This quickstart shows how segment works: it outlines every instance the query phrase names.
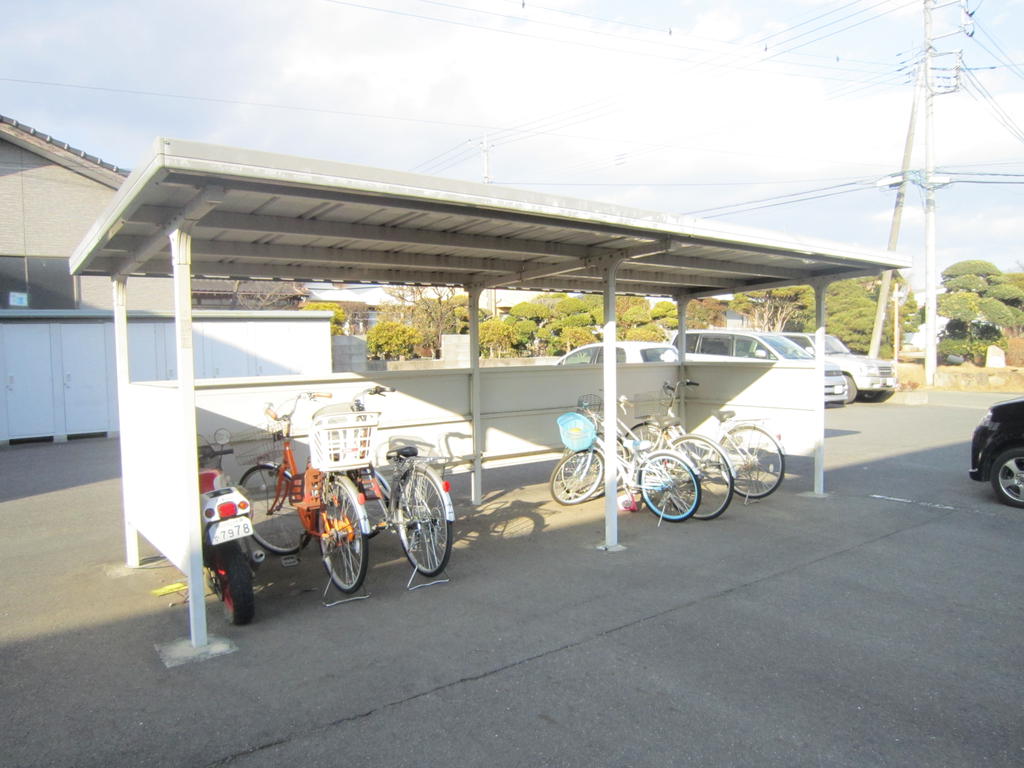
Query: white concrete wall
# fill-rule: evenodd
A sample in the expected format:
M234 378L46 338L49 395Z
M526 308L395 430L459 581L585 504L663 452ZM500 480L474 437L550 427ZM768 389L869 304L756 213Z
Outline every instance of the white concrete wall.
M397 392L367 401L371 410L375 401L383 413L376 443L376 461L381 462L388 447L415 442L424 454L448 457L465 469L472 449L468 369L449 371L376 373L371 378L352 373L316 378L290 377L207 380L196 384L197 430L209 439L221 427L238 435L268 425L263 411L269 402L279 409L298 393L309 391L331 393L333 398L316 402L302 401L294 416L297 459L304 465L313 411L325 405L346 402L362 390L379 383L396 388ZM175 477L193 471L175 437L179 398L175 382L129 383L122 407L122 460L126 515L134 527L180 568L185 569L189 527L197 524L195 499L182 498ZM573 408L580 394L599 393L601 373L598 367L535 367L482 369L484 454L487 466L553 457L562 451L555 421L558 415ZM690 427L706 427L710 413L727 404L744 417L765 418L782 432L786 453L809 454L815 448L814 415L823 393L812 368L777 368L767 363L722 362L689 364L686 375L700 382L700 388L691 389L686 421ZM673 364L620 365L618 386L622 395L656 394L665 380L673 380L678 369ZM223 467L237 481L245 467L227 457Z
M313 411L322 406L349 401L357 392L379 383L396 388L396 393L368 400L368 408L383 412L378 433L379 461L389 446L415 441L424 453L467 463L472 451L468 370L414 371L336 374L321 378L285 377L197 382L198 430L207 437L223 427L236 434L267 426L263 413L268 402L277 409L302 391L321 391L334 396L316 403L301 402L294 418L294 434L302 462ZM574 408L579 394L600 393L601 369L594 367L533 366L517 368L482 369L482 402L485 462L493 464L544 458L562 450L555 421L559 414ZM814 414L822 387L815 381L813 368L776 368L767 363L723 362L689 364L687 376L700 382L700 387L688 389L687 426L694 431L712 433L715 422L710 414L727 405L741 417L764 419L782 438L785 450L790 454L811 455L816 444ZM650 403L665 380L675 380L675 365L645 364L619 367L620 395L646 394ZM228 459L224 465L237 479L241 469ZM635 415L631 412L624 418L628 423Z

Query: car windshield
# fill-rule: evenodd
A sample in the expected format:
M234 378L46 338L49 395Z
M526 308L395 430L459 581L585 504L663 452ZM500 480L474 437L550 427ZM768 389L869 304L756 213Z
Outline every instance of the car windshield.
M804 360L814 357L811 355L790 339L784 336L776 334L764 334L760 338L767 344L781 357L785 359L795 359Z
M640 352L643 362L677 362L678 356L676 349L673 347L654 347L652 348L642 349Z
M826 354L851 354L850 350L835 336L826 334L825 339L825 350Z

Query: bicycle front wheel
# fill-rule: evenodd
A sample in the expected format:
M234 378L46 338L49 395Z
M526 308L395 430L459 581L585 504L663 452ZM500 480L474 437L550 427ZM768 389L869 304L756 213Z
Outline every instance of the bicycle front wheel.
M755 425L740 425L728 431L722 444L727 451L735 473L735 492L750 498L763 498L774 492L781 485L785 472L785 458L780 445L766 430Z
M722 448L712 440L699 435L686 435L676 440L671 444L671 448L681 453L698 472L701 491L700 505L693 515L695 519L709 520L719 517L731 503L734 490L734 480L728 458Z
M251 504L254 537L261 546L273 553L283 555L298 552L304 528L295 508L286 505L290 476L281 472L277 466L270 464L260 464L250 468L241 476L240 487ZM279 477L283 487L278 487Z
M327 476L323 483L320 539L321 551L325 568L335 586L344 593L352 593L361 586L366 576L368 564L368 542L360 523L362 513L356 488L350 478L335 473Z
M696 472L680 454L674 451L655 451L647 456L640 465L638 479L641 493L645 503L652 513L662 519L672 522L681 522L691 517L698 508L701 498L701 489Z
M441 573L449 561L452 544L452 524L448 517L451 510L451 500L435 470L431 467L418 463L412 469L402 484L398 502L401 518L398 522L398 533L409 562L423 576L432 577Z
M604 461L600 452L592 449L572 453L562 458L553 471L549 481L551 495L557 503L568 506L581 503L598 495L604 478Z

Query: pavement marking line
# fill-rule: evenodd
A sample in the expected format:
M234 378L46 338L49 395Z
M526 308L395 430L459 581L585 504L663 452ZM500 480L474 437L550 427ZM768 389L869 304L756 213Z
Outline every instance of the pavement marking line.
M946 510L954 511L958 508L952 506L935 503L914 501L914 500L875 494L870 494L869 498L884 500L916 505L925 507Z
M150 591L153 596L163 596L184 591L188 589L187 583L177 582Z

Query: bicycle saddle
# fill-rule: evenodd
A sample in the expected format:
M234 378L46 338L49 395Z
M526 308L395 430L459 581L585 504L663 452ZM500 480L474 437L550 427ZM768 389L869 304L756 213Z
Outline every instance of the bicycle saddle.
M402 446L387 453L387 459L391 461L398 457L405 459L416 457L418 454L418 447L411 445Z
M719 410L715 415L718 420L722 422L728 421L733 418L737 413L733 410Z

